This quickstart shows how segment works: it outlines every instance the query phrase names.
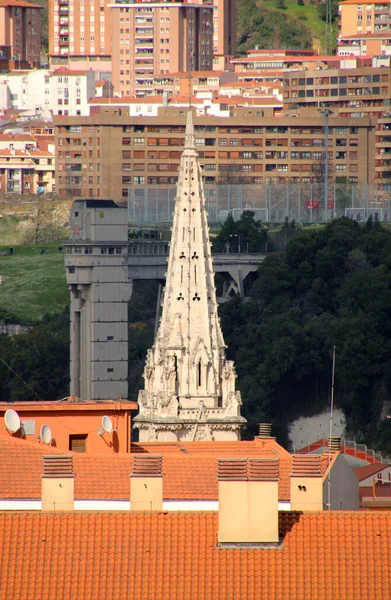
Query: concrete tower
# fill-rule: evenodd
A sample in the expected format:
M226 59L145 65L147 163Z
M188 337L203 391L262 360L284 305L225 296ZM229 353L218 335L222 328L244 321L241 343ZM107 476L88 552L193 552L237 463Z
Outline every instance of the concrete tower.
M202 178L196 147L192 113L188 112L184 150L181 158L162 316L154 346L148 352L144 374L145 388L139 392L139 415L134 419L135 427L140 430L139 441L168 440L236 440L240 438L240 430L245 420L240 416L241 394L235 391L235 372L233 362L226 360L224 342L217 313L217 304Z

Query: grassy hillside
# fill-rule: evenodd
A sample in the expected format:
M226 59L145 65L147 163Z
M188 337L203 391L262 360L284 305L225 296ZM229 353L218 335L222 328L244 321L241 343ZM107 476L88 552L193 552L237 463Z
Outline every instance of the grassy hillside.
M307 49L314 48L322 51L324 46L325 30L325 22L321 19L316 4L298 5L297 0L238 0L238 48L241 53L257 45L261 48L296 48Z
M0 309L13 316L15 321L27 324L38 320L45 314L53 314L61 312L69 303L69 292L66 283L64 261L64 254L58 251L59 242L54 242L49 244L33 246L16 246L14 256L0 256L0 274L3 278L3 283L0 287ZM47 248L48 254L43 255L39 254L42 248ZM0 252L9 249L0 245Z

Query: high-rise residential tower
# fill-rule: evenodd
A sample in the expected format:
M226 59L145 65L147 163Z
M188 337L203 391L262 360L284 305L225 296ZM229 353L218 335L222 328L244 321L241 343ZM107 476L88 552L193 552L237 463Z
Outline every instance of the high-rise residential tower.
M83 69L90 68L96 71L111 72L112 37L111 22L111 10L109 6L109 0L49 0L48 10L49 14L49 58L51 67L62 66L75 69Z
M111 4L113 37L112 48L112 78L116 94L121 96L132 95L143 97L152 93L153 75L159 75L182 71L202 71L211 70L213 65L213 3L199 0L183 1L176 2L121 3Z
M181 159L161 321L153 347L148 352L144 374L145 388L139 392L139 414L135 419L135 426L139 431L140 441L165 440L240 440L240 430L245 421L240 415L240 392L235 391L235 372L233 362L226 359L224 342L217 312L217 304L201 170L196 149L192 113L188 112L184 149Z
M4 60L13 61L14 68L26 68L28 64L32 68L37 68L40 64L41 36L41 14L42 7L23 0L3 0L0 5L0 58L3 62Z

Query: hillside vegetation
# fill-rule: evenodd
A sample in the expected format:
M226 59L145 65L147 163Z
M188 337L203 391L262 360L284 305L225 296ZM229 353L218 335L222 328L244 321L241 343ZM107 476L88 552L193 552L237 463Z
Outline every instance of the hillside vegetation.
M66 282L64 262L64 254L58 250L60 242L53 242L49 244L41 244L30 246L19 246L14 249L14 255L0 256L0 275L4 279L0 289L0 319L6 317L7 321L20 323L28 325L41 319L43 315L59 313L63 311L65 307L69 305L69 292ZM0 251L9 251L8 247L0 246ZM42 249L46 249L48 254L40 254Z
M308 3L304 4L303 0L239 0L237 7L238 13L238 52L243 52L255 46L266 49L281 48L323 50L325 37L325 18L323 4ZM335 17L335 10L332 15Z

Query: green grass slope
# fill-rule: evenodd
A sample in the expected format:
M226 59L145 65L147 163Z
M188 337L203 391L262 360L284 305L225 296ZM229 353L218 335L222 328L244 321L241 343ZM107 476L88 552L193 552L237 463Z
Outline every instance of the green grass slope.
M300 7L295 0L283 0L284 8L276 8L281 4L276 0L238 0L238 50L243 52L257 45L261 48L270 49L279 47L286 48L309 49L313 48L322 49L324 45L325 29L325 23L320 17L316 5L310 3Z
M69 293L66 282L64 262L64 254L58 251L59 242L54 242L49 244L33 246L16 246L14 256L0 256L0 274L3 278L3 283L0 287L0 311L4 311L13 317L13 321L27 324L37 321L45 314L54 314L62 312L69 303ZM42 248L48 249L48 254L44 255L39 254ZM8 249L8 247L0 246L0 252Z

